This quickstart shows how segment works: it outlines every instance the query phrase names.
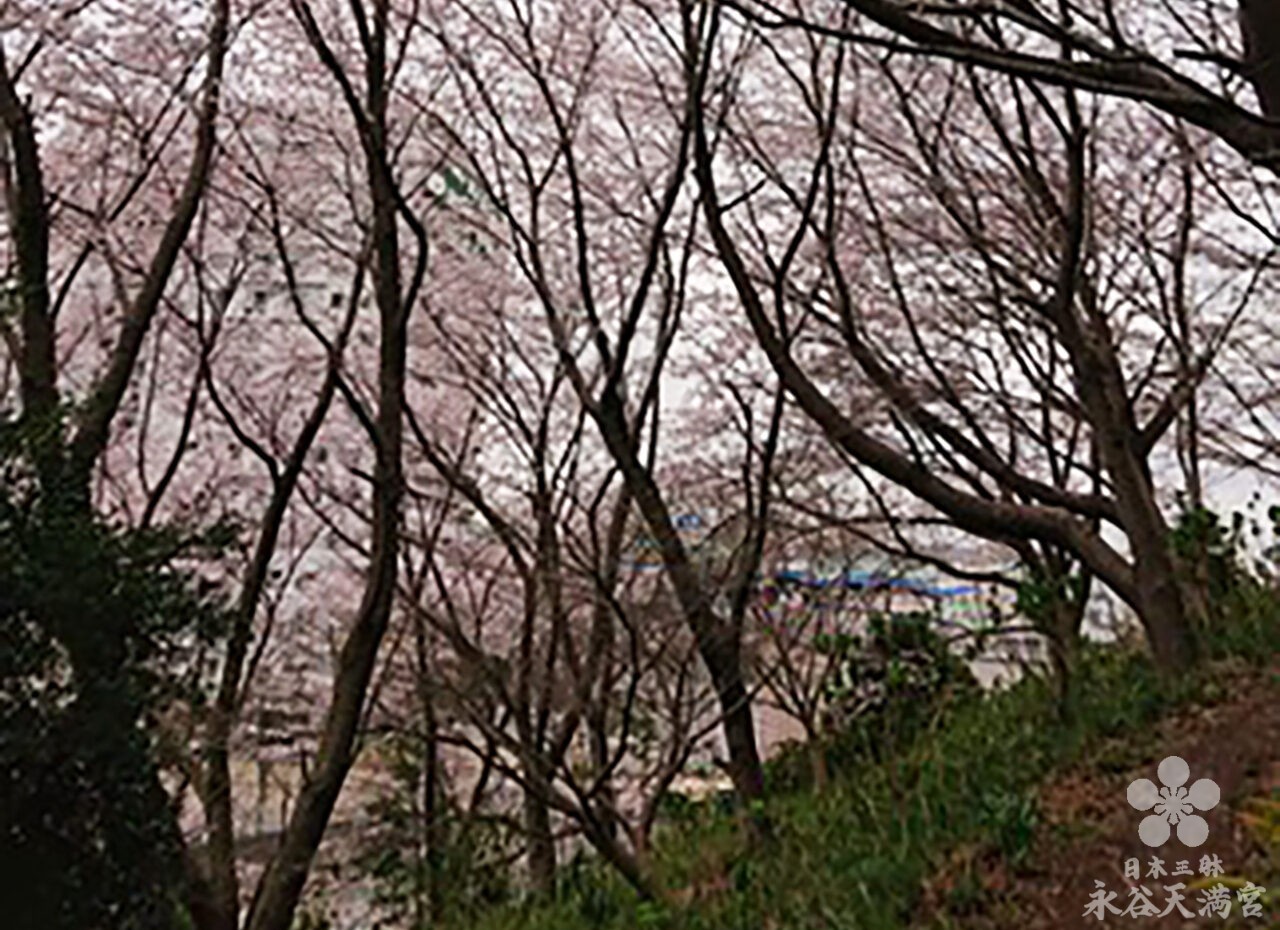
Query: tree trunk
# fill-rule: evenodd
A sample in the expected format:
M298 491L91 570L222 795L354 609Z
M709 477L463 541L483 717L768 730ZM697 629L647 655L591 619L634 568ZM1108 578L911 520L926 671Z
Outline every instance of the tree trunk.
M588 709L587 716L589 740L592 766L600 785L598 792L600 800L593 808L601 825L601 831L610 838L616 838L619 834L617 819L614 812L617 799L612 774L606 774L611 762L610 757L603 696L601 700Z
M1186 669L1194 659L1193 608L1182 587L1177 560L1170 548L1170 531L1155 499L1155 492L1145 462L1132 450L1126 438L1104 429L1100 438L1100 457L1115 486L1120 519L1132 552L1137 609L1158 666L1167 671Z
M1077 684L1075 677L1079 659L1080 629L1083 618L1086 596L1082 595L1078 600L1059 600L1052 605L1049 621L1050 657L1057 689L1057 706L1059 718L1065 721L1072 719L1075 713Z
M199 923L200 930L237 930L239 917L239 889L236 872L233 814L228 747L229 721L215 719L210 725L217 729L206 745L206 764L202 792L208 825L207 866L209 889L205 921ZM214 709L215 718L221 717L221 710Z
M531 886L538 894L549 895L554 892L557 863L556 851L549 809L545 801L543 792L550 790L533 771L527 771L526 776L530 781L530 785L526 787L524 799L524 818L527 837L527 862Z
M374 6L377 40L366 51L367 98L362 113L359 101L348 99L361 132L372 210L373 276L379 328L379 355L376 416L369 427L374 452L371 541L368 568L360 606L340 653L329 709L322 730L315 771L300 793L277 852L258 885L246 924L248 930L289 930L311 866L347 774L355 758L367 693L394 601L398 568L400 514L403 489L402 455L408 312L420 277L420 269L406 291L402 289L397 190L388 158L385 27L389 9L384 1ZM309 41L327 68L345 83L346 77L304 2L293 6Z
M605 390L595 415L602 437L625 482L628 491L663 554L665 572L690 629L696 639L698 651L716 689L723 716L723 728L730 760L729 773L742 800L747 803L764 797L763 771L756 745L750 697L743 684L736 631L713 608L709 592L695 570L652 472L639 461L629 428L622 398L616 390Z
M820 794L825 793L829 784L829 769L827 757L826 745L816 727L807 727L806 742L809 758L814 792Z
M1138 592L1142 605L1142 618L1157 665L1165 671L1180 671L1190 666L1195 656L1190 606L1177 574L1173 557L1167 550L1165 541L1146 540L1143 544L1133 541L1137 556L1135 570Z
M1280 118L1280 14L1273 0L1241 0L1238 11L1247 75L1256 93L1262 113L1272 119Z
M728 759L727 771L740 797L747 803L763 798L764 794L763 770L757 744L748 694L741 678L740 669L734 668L724 673L716 684L723 720L723 730L726 740Z
M740 653L736 641L725 642L729 639L722 630L711 642L700 643L700 651L714 683L722 714L722 730L725 736L728 759L726 769L738 796L745 806L751 831L756 840L767 840L773 832L761 805L766 792L763 767L757 744L751 702L743 679Z
M1167 672L1185 669L1194 658L1192 613L1180 585L1176 560L1170 549L1170 531L1157 501L1142 434L1139 430L1109 329L1094 307L1091 292L1086 291L1082 299L1086 309L1085 330L1070 308L1064 308L1058 320L1074 369L1078 392L1095 433L1098 458L1113 484L1119 521L1126 534L1132 554L1136 608L1159 667Z

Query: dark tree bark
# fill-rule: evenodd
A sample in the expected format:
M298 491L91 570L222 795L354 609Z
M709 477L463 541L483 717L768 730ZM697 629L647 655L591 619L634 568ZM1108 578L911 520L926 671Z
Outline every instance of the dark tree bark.
M109 439L111 426L136 369L140 351L206 193L214 159L224 71L230 28L230 0L212 3L204 75L198 95L193 151L179 192L139 286L127 305L105 372L90 388L74 417L70 440L60 419L55 316L50 300L49 250L52 221L33 116L23 100L0 47L0 121L6 136L0 158L10 230L15 246L19 332L15 353L20 382L21 418L40 485L43 504L75 533L92 533L91 478ZM128 692L126 631L118 623L89 621L93 611L64 609L51 616L51 632L67 648L81 686L81 700L98 736L106 741L104 760L125 799L112 812L154 832L154 850L167 852L170 865L184 866L190 910L196 920L210 920L220 929L234 927L235 909L220 882L184 848L174 814L138 728L145 710ZM122 852L123 861L141 861L152 853L139 849ZM157 863L157 874L168 866Z
M1145 427L1138 423L1112 335L1085 270L1088 242L1085 131L1073 99L1069 97L1061 123L1068 156L1068 178L1053 245L1058 255L1049 297L1033 300L1042 321L1069 359L1074 397L1096 441L1100 463L1110 480L1113 497L1072 493L1022 475L997 455L972 418L966 431L932 413L914 388L883 363L866 337L841 266L831 249L836 235L829 227L816 234L827 250L823 268L833 280L833 316L852 365L906 422L951 451L957 460L999 489L999 494L977 492L964 480L944 476L851 418L793 355L782 323L771 316L765 301L786 291L782 281L773 282L774 293L763 290L726 223L713 162L714 156L706 107L695 110L694 168L711 239L756 338L788 392L835 446L861 464L936 508L958 528L996 542L1032 541L1065 549L1132 606L1146 628L1156 661L1167 670L1183 669L1192 661L1199 598L1180 581L1180 568L1169 546L1169 528L1160 510L1147 461L1151 449L1178 413L1181 391ZM796 234L801 237L807 225L832 224L837 211L818 207L820 191L835 198L829 165L840 99L836 77L823 109L813 111L820 138L809 189L801 199L803 219ZM1096 524L1102 518L1124 529L1132 554L1127 560L1104 539ZM875 0L851 0L885 13L886 21L907 29L901 9ZM909 33L941 42L933 26ZM716 20L713 13L709 37L714 37Z
M367 86L362 100L326 41L305 0L294 0L292 7L320 61L338 83L360 135L372 208L373 279L380 334L376 414L364 417L375 452L370 556L362 602L340 653L330 706L323 726L314 771L298 797L278 850L258 886L245 925L252 930L289 930L304 884L345 778L355 759L357 737L380 644L386 631L396 592L399 544L400 506L403 491L402 450L407 318L425 273L425 231L404 206L392 174L386 112L390 93L387 71L389 0L376 0L361 32ZM417 260L407 288L402 282L399 220L404 218L417 240Z
M1280 118L1280 7L1272 0L1240 0L1239 16L1246 74L1255 90L1262 113L1272 119Z
M532 760L526 767L527 786L524 793L524 831L526 835L527 850L526 859L531 887L539 894L549 895L554 891L557 868L557 858L550 812L546 799L552 788L537 773L540 764L539 760Z
M961 30L954 25L962 19L936 8L890 0L845 0L845 5L893 33L901 42L903 51L952 60L1015 76L1046 86L1069 88L1139 101L1210 132L1253 163L1280 172L1280 126L1270 125L1239 105L1171 67L1170 63L1128 43L1122 35L1112 34L1109 41L1077 40L1071 59L1014 51L986 39L998 30ZM1264 113L1274 113L1278 82L1275 67L1278 41L1276 13L1268 0L1242 0L1240 19L1253 79ZM854 41L866 41L866 35L784 14L771 4L767 16L749 0L734 0L730 5L758 21L810 29L825 35L843 35ZM1043 16L1042 34L1056 46L1062 36L1076 36L1070 17L1060 19L1042 4L1034 4L1035 16L1024 16L1021 8L1011 8L1010 24L1020 29ZM1238 61L1225 49L1205 57L1238 70ZM989 8L998 21L1005 19L997 8Z

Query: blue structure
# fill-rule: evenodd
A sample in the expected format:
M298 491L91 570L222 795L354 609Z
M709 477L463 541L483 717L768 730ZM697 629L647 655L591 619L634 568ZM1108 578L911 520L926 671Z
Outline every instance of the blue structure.
M779 584L797 585L814 589L841 588L851 590L897 589L934 597L955 597L980 594L980 588L975 585L940 585L909 577L890 576L883 573L860 570L846 570L832 576L820 576L804 570L787 569L776 572L771 580Z

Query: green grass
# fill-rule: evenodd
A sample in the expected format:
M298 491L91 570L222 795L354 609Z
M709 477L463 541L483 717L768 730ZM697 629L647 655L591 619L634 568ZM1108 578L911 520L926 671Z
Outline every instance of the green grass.
M750 852L734 816L709 812L663 831L656 841L656 872L664 887L684 888L717 873L727 877L730 890L683 908L643 902L594 862L580 862L569 872L556 899L495 910L469 925L480 930L739 930L817 930L872 930L904 927L918 915L921 889L956 850L980 848L997 852L1014 869L1028 851L1039 825L1035 789L1051 774L1083 761L1103 771L1128 769L1152 751L1150 724L1188 702L1214 699L1221 688L1208 668L1210 661L1229 657L1266 661L1277 649L1277 607L1273 597L1256 589L1229 606L1232 618L1207 635L1205 668L1174 683L1156 675L1145 655L1115 647L1088 647L1081 660L1074 713L1064 721L1047 682L1033 676L1001 692L953 705L891 758L877 762L844 762L822 796L801 788L773 796L766 807L777 834L770 846ZM981 892L961 876L949 893L955 907Z

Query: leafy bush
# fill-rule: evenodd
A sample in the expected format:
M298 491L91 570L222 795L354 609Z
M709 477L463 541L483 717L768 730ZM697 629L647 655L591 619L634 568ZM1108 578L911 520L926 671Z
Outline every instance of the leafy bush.
M826 688L826 729L839 735L845 754L879 756L910 739L956 697L974 694L977 685L963 657L954 652L939 631L938 619L930 613L872 614L864 633L825 635L817 639L816 647L834 656L838 666Z
M184 926L179 900L184 879L176 820L158 773L152 715L178 697L189 700L198 694L200 649L220 633L224 613L210 586L200 584L183 562L221 547L226 533L196 534L174 530L130 531L110 525L40 489L23 463L19 446L0 442L0 859L6 863L6 883L23 893L9 896L4 925L42 930Z

